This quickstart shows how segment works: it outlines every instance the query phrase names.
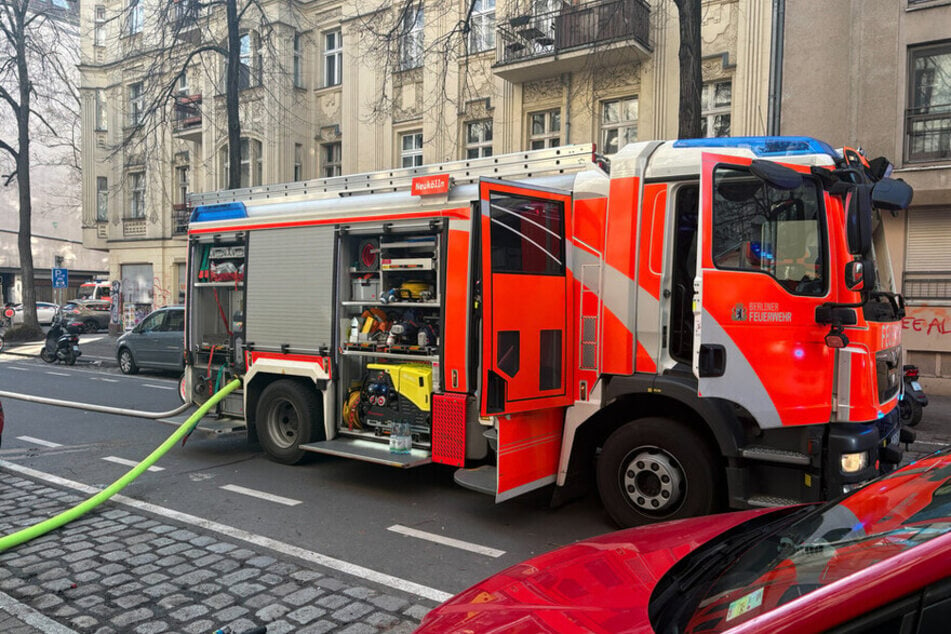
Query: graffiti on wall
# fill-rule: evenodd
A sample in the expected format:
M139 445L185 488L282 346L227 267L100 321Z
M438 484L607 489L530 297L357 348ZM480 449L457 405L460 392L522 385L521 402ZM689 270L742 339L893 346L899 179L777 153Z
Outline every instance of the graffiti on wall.
M906 310L906 315L902 321L903 348L914 350L951 351L951 307L921 306L909 306Z

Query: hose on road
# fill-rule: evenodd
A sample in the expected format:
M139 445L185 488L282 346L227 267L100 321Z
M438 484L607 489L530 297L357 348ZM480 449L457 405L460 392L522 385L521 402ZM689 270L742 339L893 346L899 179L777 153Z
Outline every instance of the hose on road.
M240 379L234 379L215 394L207 401L179 427L157 448L142 461L110 486L78 505L42 522L0 538L0 552L21 544L43 535L76 519L93 509L123 489L151 466L192 429L210 409L241 384ZM0 391L0 396L6 395Z
M9 398L48 405L72 408L95 412L153 419L172 417L182 413L191 407L192 403L185 403L176 409L164 412L151 412L99 405L73 402L32 395L0 391L0 398Z

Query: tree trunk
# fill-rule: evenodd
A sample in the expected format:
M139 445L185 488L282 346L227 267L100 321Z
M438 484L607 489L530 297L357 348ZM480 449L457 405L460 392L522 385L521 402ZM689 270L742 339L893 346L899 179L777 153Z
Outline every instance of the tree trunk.
M679 56L680 78L679 84L680 92L678 138L697 138L701 136L701 92L702 84L701 61L701 0L673 0L679 12L680 37Z
M17 112L18 142L16 165L19 206L19 223L18 244L22 281L22 298L24 325L38 327L36 308L35 280L31 240L32 236L32 207L30 175L30 118L31 92L32 88L27 61L26 40L27 36L25 23L29 2L24 2L24 6L16 11L17 28L15 34L16 59L19 84L19 108Z
M241 164L240 145L241 131L239 115L239 103L241 60L240 24L235 0L227 0L225 4L228 34L228 52L226 84L226 105L228 132L228 145L229 167L227 188L232 189L240 187L240 176ZM254 57L252 52L249 79L253 78L253 69ZM253 167L249 165L249 176Z

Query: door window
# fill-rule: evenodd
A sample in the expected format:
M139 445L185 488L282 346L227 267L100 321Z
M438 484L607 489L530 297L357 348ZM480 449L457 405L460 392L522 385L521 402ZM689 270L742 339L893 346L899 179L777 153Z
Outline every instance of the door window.
M565 265L563 233L564 213L563 203L559 201L535 199L513 194L493 193L490 199L492 273L524 273L546 275L564 275Z
M815 182L805 179L800 187L792 190L781 190L768 184L743 167L718 167L714 172L713 197L713 261L716 268L752 271L773 276L789 293L811 296L820 296L826 293L825 252L825 235L823 229L823 215Z

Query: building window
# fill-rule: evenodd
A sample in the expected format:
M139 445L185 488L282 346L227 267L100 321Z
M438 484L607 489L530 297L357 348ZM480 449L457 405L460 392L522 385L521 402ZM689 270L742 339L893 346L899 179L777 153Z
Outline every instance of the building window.
M638 100L636 96L602 102L601 129L601 152L608 154L613 154L629 143L635 142L637 138Z
M189 188L189 167L188 165L176 167L176 180L177 184L176 191L176 198L175 203L184 205L187 201L187 195Z
M142 82L138 82L130 85L129 101L130 107L130 125L135 126L140 124L144 116L144 91Z
M108 219L108 181L107 177L97 177L96 182L96 222L106 222Z
M402 33L400 41L400 70L406 70L422 66L424 40L423 31L424 13L422 5L411 5L404 10L402 21Z
M94 11L94 46L101 47L105 46L106 28L106 8L102 5L96 5Z
M262 84L263 66L263 56L260 45L260 40L256 33L246 33L240 36L239 73L239 89L244 89Z
M141 32L143 28L143 6L141 0L129 0L128 5L128 19L127 26L129 35L133 35Z
M474 0L471 13L469 39L468 44L470 53L480 52L495 49L495 0Z
M105 92L103 89L96 89L94 95L95 119L94 123L96 131L103 131L107 130L107 114Z
M336 30L324 34L324 86L332 86L339 85L342 81L342 57L343 53L342 34L340 30Z
M146 184L144 172L134 172L129 175L131 187L130 188L130 199L127 219L138 219L145 218L145 196Z
M910 53L910 67L909 106L906 116L906 155L909 161L930 161L951 158L951 43L946 42L939 45L912 49Z
M475 158L492 156L492 119L471 122L466 124L466 158Z
M246 138L241 138L240 143L240 167L238 187L250 187L260 185L263 180L263 164L262 145L260 141ZM220 152L221 177L220 182L222 188L229 188L228 180L230 163L229 159L228 146L224 145Z
M303 180L303 145L301 144L295 143L294 148L294 172L293 181L299 181Z
M705 137L725 137L730 135L731 121L731 81L717 81L703 84L701 98L701 135Z
M322 172L323 177L331 177L340 176L342 172L341 169L342 147L341 142L322 144Z
M176 89L178 96L187 96L191 93L189 93L188 77L187 72L183 70L178 78Z
M529 150L541 149L555 147L559 146L561 140L560 133L561 129L560 118L560 108L546 111L533 113L529 114Z
M300 34L295 34L293 41L293 83L295 87L303 87L302 51L302 42Z
M423 141L423 135L421 131L416 131L400 135L400 149L401 167L410 167L421 166L423 163L422 149Z

